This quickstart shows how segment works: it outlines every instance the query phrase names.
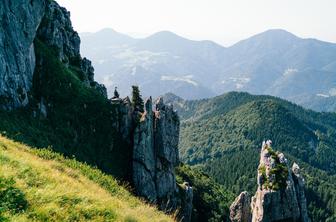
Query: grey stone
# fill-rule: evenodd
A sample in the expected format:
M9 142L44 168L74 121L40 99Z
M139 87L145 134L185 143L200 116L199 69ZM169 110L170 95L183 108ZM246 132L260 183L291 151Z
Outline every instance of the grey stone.
M178 116L171 106L166 106L161 98L155 103L155 111L153 111L152 100L150 97L145 103L144 113L135 112L133 116L141 115L140 121L136 123L133 136L133 182L137 194L152 202L156 202L160 209L170 213L179 209L181 213L181 221L189 221L191 217L192 207L192 187L180 190L177 185L174 172L174 169L179 162L178 152L179 130L180 125ZM111 101L119 101L121 100L115 99Z
M294 163L292 167L293 178L295 185L296 192L300 210L300 217L301 221L308 222L310 222L310 218L308 216L307 201L306 199L304 189L305 191L305 181L300 171L301 171L299 166L295 163Z
M250 206L251 202L251 197L249 193L245 191L240 194L231 205L230 208L230 220L233 222L250 222L252 217Z
M134 184L137 194L144 197L153 202L156 202L157 198L157 193L155 181L156 172L155 165L154 137L153 113L152 108L152 103L151 98L145 102L145 111L142 116L139 122L134 131L133 163L133 180Z
M80 38L77 32L73 30L72 23L70 17L70 13L64 8L58 5L58 2L52 1L46 6L45 14L37 32L37 38L45 44L53 49L60 60L67 66L71 65L79 68L81 73L82 73L81 77L84 84L95 89L102 95L107 99L107 91L104 85L98 83L94 81L94 69L92 65L91 61L86 58L82 58L80 54Z
M9 110L15 108L24 106L28 104L28 93L32 86L32 82L35 65L34 41L38 27L45 13L46 1L44 0L14 0L2 0L0 3L0 17L1 21L0 30L0 108Z
M72 25L70 18L70 13L64 8L59 6L55 1L51 1L48 5L40 27L37 34L39 39L49 46L52 46L55 50L60 60L61 61L66 64L69 64L71 60L80 58L80 38L77 32L74 31Z
M232 221L251 222L265 222L288 221L293 221L310 222L307 211L307 204L304 192L304 180L300 173L300 170L297 164L293 165L292 169L289 168L287 159L286 159L284 154L277 152L276 155L271 154L270 148L271 150L270 144L264 142L262 146L260 157L260 161L258 169L258 179L257 177L258 187L256 193L252 198L250 207L246 208L245 194L243 193L239 196L231 206L230 211L230 216ZM276 186L271 186L278 182L274 174L273 173L275 168L280 166L277 164L283 164L287 169L288 175L284 185L284 187L276 188Z

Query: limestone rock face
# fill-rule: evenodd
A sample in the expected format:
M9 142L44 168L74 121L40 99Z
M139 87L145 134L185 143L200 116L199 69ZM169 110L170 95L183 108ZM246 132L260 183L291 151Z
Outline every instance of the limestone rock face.
M192 188L188 186L184 189L179 189L175 178L174 169L179 162L178 152L179 132L179 119L176 113L171 106L166 106L160 98L156 103L154 112L152 105L152 99L150 98L145 103L145 110L142 114L138 112L134 113L134 117L141 115L140 121L136 121L136 125L133 136L133 182L137 194L152 202L157 204L161 210L168 212L172 212L180 208L182 221L190 221L192 210Z
M249 193L245 191L240 194L231 205L230 208L230 220L233 222L250 222L252 217L250 206L251 202L251 197Z
M50 1L46 7L45 14L37 32L37 38L47 45L53 48L59 59L61 61L67 66L71 65L74 66L79 67L82 73L82 80L86 85L97 89L103 96L107 98L107 93L106 88L102 85L94 81L94 68L93 68L90 60L81 57L80 52L80 38L77 32L73 30L72 23L70 17L70 13L64 8L58 5L58 3L54 1Z
M287 219L294 221L298 221L300 217L300 209L298 205L298 201L296 195L295 185L290 171L288 165L287 160L282 153L276 153L271 149L270 144L264 143L261 151L259 168L258 169L258 189L252 200L252 206L253 212L252 221L277 221Z
M55 2L51 1L48 5L46 9L45 15L41 23L41 27L38 31L38 38L46 44L55 48L58 54L59 59L63 62L67 64L73 59L80 55L80 39L78 33L73 30L72 24L70 18L70 13L65 8L61 7Z
M177 115L171 106L166 106L163 102L162 97L156 102L155 121L155 138L156 162L157 173L156 178L157 190L158 198L163 202L170 202L171 206L169 207L174 207L175 203L172 202L175 191L177 189L175 177L174 173L174 169L177 165L179 160L178 153L179 131L179 120Z
M308 216L307 201L305 195L304 189L305 185L304 179L301 174L299 166L295 163L294 163L292 167L293 176L293 180L294 180L297 197L298 202L301 213L300 218L301 221L310 221L309 217Z
M134 136L133 161L133 179L136 190L137 188L138 195L145 197L152 202L157 202L157 192L155 180L156 174L156 162L154 146L154 117L152 107L152 102L149 98L145 103L145 110L138 125L135 129Z
M34 40L37 38L57 52L59 58L64 64L68 65L72 64L80 68L83 73L83 80L87 85L97 89L102 95L107 96L106 90L104 86L97 83L93 80L93 68L90 61L86 59L82 59L80 55L80 39L77 33L73 30L70 18L70 14L66 9L59 6L55 1L45 0L2 0L0 3L0 19L1 23L0 28L0 108L9 110L27 105L29 101L28 94L32 87L33 76L36 64L37 63L34 48Z
M260 163L258 169L258 189L254 196L252 197L250 209L242 210L240 206L239 202L243 202L242 197L238 197L230 208L232 217L231 219L238 215L242 215L248 212L252 212L252 215L248 218L236 217L239 219L234 221L248 221L257 222L296 221L307 222L311 220L308 218L307 205L304 190L304 180L301 175L298 165L294 163L293 168L289 168L287 159L285 158L284 154L273 151L271 147L271 141L263 142L260 158Z
M28 103L28 93L31 89L33 76L35 65L35 55L33 42L35 38L38 27L45 13L46 1L44 0L14 0L1 0L0 5L0 18L1 22L0 29L0 108L5 109L11 109L27 105Z

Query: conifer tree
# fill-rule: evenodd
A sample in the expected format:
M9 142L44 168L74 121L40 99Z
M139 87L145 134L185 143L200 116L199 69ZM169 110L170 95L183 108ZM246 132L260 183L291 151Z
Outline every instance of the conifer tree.
M119 98L119 94L117 90L117 87L115 87L113 99L118 98Z
M132 86L132 103L134 110L135 111L144 112L144 103L142 97L141 99L140 91L138 86Z

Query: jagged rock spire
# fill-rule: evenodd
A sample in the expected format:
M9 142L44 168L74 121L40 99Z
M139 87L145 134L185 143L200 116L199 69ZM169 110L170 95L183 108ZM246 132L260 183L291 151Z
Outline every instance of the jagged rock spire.
M192 188L186 183L182 191L177 185L174 170L179 162L178 150L179 134L179 128L180 124L178 116L172 107L165 105L162 98L158 99L155 104L155 109L153 112L152 101L151 97L144 102L144 110L140 119L135 128L133 138L133 182L137 194L154 203L158 204L159 208L168 212L172 213L182 206L182 208L179 215L182 221L190 221L192 209Z
M307 205L304 190L304 180L300 173L300 169L295 162L291 170L289 167L288 162L283 153L273 151L271 147L271 140L263 142L260 157L260 161L258 169L258 176L257 180L258 186L257 191L251 201L245 196L249 195L245 192L243 192L230 207L230 217L232 221L239 222L265 222L288 221L293 221L310 222L307 211ZM249 205L249 201L252 203L248 210L246 206Z

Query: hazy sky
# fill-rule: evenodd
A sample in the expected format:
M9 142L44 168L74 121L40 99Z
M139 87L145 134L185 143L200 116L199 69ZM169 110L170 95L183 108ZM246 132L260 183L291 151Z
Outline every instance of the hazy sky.
M66 7L71 13L73 24L76 30L80 32L93 32L107 27L112 28L119 32L138 35L151 34L158 31L167 30L172 31L182 36L197 40L207 39L212 40L227 46L240 40L268 29L278 28L285 29L301 37L310 37L332 42L336 42L336 0L93 0L57 0L59 4Z

